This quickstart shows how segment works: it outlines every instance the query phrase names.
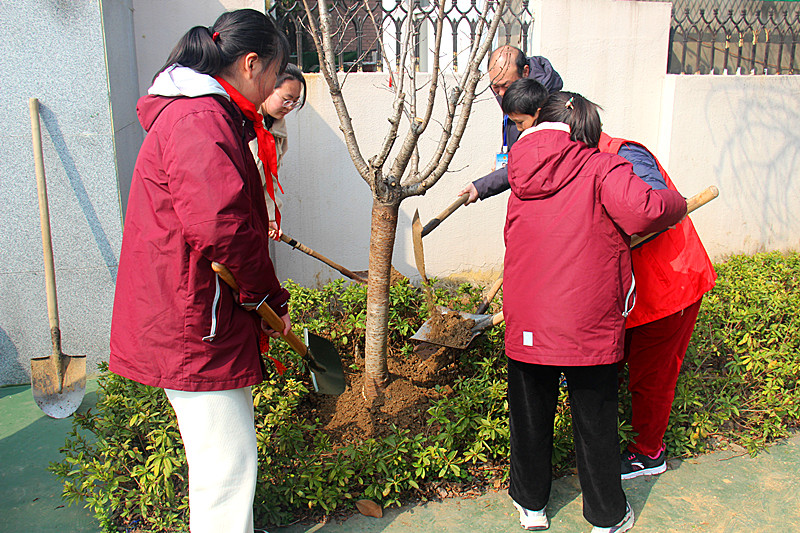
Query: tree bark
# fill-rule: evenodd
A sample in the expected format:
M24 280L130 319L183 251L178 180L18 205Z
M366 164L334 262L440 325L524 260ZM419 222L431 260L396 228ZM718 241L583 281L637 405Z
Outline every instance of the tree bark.
M365 355L364 396L368 399L374 398L387 386L389 379L387 359L389 304L389 292L391 273L391 262L396 232L399 206L399 202L387 204L374 200L372 210L368 282Z

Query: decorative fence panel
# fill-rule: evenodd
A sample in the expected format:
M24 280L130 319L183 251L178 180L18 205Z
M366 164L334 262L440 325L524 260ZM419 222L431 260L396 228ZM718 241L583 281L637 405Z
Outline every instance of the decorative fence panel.
M387 61L393 67L399 63L404 43L409 47L420 71L427 72L432 64L432 53L439 2L432 0L395 0L334 0L329 3L332 26L336 29L333 39L337 68L344 71L369 71L382 70ZM487 0L441 0L445 3L441 55L446 58L441 67L456 70L468 60L469 49ZM268 11L289 37L292 47L292 60L305 71L317 71L319 64L312 38L309 32L307 13L301 0L279 0ZM527 52L533 19L527 0L508 0L495 40L495 45L512 44ZM308 0L314 17L319 10L316 2ZM411 20L407 17L411 4L413 8ZM488 0L490 11L496 0Z
M668 64L668 73L681 74L800 74L800 4L793 2L765 2L761 1L741 2L681 1L677 0L673 7Z

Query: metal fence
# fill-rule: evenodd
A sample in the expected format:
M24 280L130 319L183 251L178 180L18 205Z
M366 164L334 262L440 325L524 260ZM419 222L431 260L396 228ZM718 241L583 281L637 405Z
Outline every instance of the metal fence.
M674 4L673 9L667 73L678 74L800 74L800 4L784 2L737 2L737 9L714 7L711 1L701 2L694 1L691 7L683 7L679 1ZM710 8L697 7L699 3Z
M409 43L418 69L426 72L431 62L431 50L439 4L437 0L334 0L330 2L331 22L335 32L332 38L338 70L348 71L374 71L383 69L384 56L395 65L399 64L401 56L401 44L406 36L405 28L409 7L413 1L412 30ZM449 66L455 70L466 61L470 44L474 38L486 1L496 5L496 0L444 0L443 43L440 55L448 58ZM301 0L278 0L269 10L280 28L285 31L292 45L292 60L306 72L318 70L319 64L312 38L309 32L308 17ZM508 0L495 40L495 45L512 44L527 52L528 44L533 18L527 0ZM317 3L311 0L312 14L316 19Z

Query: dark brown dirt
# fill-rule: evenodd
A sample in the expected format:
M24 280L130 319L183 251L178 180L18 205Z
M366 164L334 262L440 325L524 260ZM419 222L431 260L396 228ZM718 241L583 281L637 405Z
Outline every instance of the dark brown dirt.
M448 348L423 344L418 350L407 356L400 354L390 354L388 360L390 383L383 393L369 403L362 395L363 373L363 357L356 356L357 370L345 367L345 376L348 386L344 393L338 397L321 395L309 395L301 406L300 415L312 420L319 419L325 433L329 435L334 446L344 445L368 438L385 436L392 433L392 423L399 428L411 430L412 434L424 433L428 430L424 415L431 401L452 393L451 384L457 373L454 362L456 354ZM437 385L441 386L441 393L434 389Z
M427 321L430 328L427 340L433 344L441 344L446 343L450 345L466 346L472 338L472 329L475 324L475 320L463 318L457 311L448 310L447 312L440 314L436 313Z

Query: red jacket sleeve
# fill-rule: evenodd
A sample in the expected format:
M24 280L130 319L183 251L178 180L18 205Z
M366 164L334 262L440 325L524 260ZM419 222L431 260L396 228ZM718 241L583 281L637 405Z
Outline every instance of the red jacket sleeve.
M173 207L180 221L185 241L207 259L225 264L232 272L238 284L241 303L257 303L265 298L274 310L283 312L288 295L277 279L268 252L265 230L255 227L254 194L261 194L260 179L257 188L248 182L244 156L252 157L243 141L238 138L238 129L226 114L212 110L205 110L190 114L177 121L170 134L170 139L164 150L164 159Z
M669 226L679 222L686 213L686 201L677 191L667 190L654 190L634 173L632 165L619 156L609 154L609 167L602 182L601 191L601 202L612 220L628 235L638 234L642 235L664 230Z

